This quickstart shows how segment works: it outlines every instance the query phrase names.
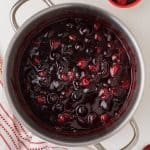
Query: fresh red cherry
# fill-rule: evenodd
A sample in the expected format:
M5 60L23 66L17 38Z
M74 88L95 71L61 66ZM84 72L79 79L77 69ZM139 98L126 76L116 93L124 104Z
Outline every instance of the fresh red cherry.
M92 72L97 72L98 71L98 67L95 65L89 65L89 70Z
M105 113L100 116L100 120L105 123L109 121L110 119L110 117L108 113Z
M128 90L130 87L130 81L128 80L123 80L121 81L122 85L122 89L123 88Z
M84 87L88 87L90 83L90 79L87 77L82 77L81 80L80 85Z
M144 150L150 150L150 144L146 145L143 149Z
M110 69L110 73L112 77L113 77L119 74L121 68L119 64L113 64L111 68Z
M74 34L70 34L69 37L70 40L75 42L77 40L77 36Z
M110 92L108 88L103 88L99 91L99 95L102 100L106 100L109 99L110 95Z
M51 39L50 41L50 45L51 49L57 49L61 44L61 43L59 39Z
M81 68L82 69L86 67L87 65L87 60L83 59L80 59L77 64L77 66Z
M126 5L127 4L127 0L116 0L118 4L122 5Z
M35 99L37 103L42 105L46 103L46 97L43 95L39 95L35 97Z

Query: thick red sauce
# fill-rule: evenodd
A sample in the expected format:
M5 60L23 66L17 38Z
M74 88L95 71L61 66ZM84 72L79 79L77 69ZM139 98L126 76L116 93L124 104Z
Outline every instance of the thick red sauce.
M132 68L128 52L116 34L110 29L100 20L87 21L87 19L79 18L71 18L62 20L50 25L46 28L38 33L29 43L23 55L20 68L19 78L22 92L28 105L34 114L45 124L55 129L57 133L71 133L71 135L80 134L84 134L96 129L105 127L119 117L121 117L122 109L126 108L124 106L129 95L131 95L130 91L133 79L132 78Z

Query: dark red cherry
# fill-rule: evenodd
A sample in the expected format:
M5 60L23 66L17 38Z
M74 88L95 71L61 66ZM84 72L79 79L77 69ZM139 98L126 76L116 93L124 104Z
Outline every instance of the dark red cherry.
M61 44L60 40L55 38L50 40L50 45L51 49L55 49L59 48L59 47Z
M39 72L38 70L38 74L40 77L44 77L47 76L47 72L44 70L40 70Z
M60 79L64 81L67 81L68 79L68 77L66 73L62 73L60 76Z
M75 76L75 72L73 71L68 71L67 75L68 75L69 80L72 80L70 81L74 80Z
M113 64L111 68L110 69L110 73L112 77L116 76L120 73L121 67L119 64Z
M87 77L82 77L81 80L80 85L84 87L88 87L90 83L90 79Z
M46 97L43 95L39 95L35 97L35 99L37 103L42 105L45 104L46 104Z
M77 62L77 66L81 68L82 69L86 67L88 63L86 59L82 58Z
M33 65L39 65L41 61L38 55L34 55L34 57L33 55L31 61Z
M110 117L108 113L105 113L101 115L100 118L101 122L104 122L105 123L109 121L110 119Z
M66 97L69 97L72 93L72 89L71 88L67 88L65 89L60 93Z
M60 114L59 114L57 118L57 122L60 124L64 124L65 123L71 119L70 114L69 114L65 112Z
M95 65L90 65L88 66L90 71L93 72L97 72L98 71L98 67Z
M103 88L101 89L100 89L99 93L100 99L104 100L108 100L110 98L111 94L108 88Z
M116 3L119 5L126 5L128 0L116 0Z
M143 149L144 150L150 150L150 144L146 145Z
M130 87L130 81L128 80L123 80L121 81L122 85L122 88L126 89L127 91Z
M120 59L118 55L117 54L113 54L115 55L112 55L112 61L115 62L120 63Z
M126 90L121 87L112 87L111 90L112 94L117 97L121 97L125 96L126 92Z

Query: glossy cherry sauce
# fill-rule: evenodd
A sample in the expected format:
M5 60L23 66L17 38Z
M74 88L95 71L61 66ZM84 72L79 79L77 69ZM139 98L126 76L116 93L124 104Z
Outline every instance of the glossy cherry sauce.
M65 131L66 132L77 133L83 131L88 131L96 128L103 127L118 115L130 92L131 80L131 65L128 53L123 44L113 31L104 25L101 20L88 21L88 19L78 18L70 18L62 20L50 25L39 33L31 41L26 49L22 59L20 70L20 80L22 92L26 101L35 115L41 119L45 123L51 127L53 127L59 132Z

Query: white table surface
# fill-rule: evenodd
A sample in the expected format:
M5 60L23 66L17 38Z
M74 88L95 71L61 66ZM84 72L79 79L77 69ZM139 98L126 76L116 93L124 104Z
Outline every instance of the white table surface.
M132 150L142 150L143 146L149 143L150 143L150 98L150 75L150 68L149 70L150 64L150 0L142 0L142 1L138 6L128 9L123 9L117 8L109 4L108 0L53 0L54 4L73 2L79 2L97 6L106 10L110 12L119 18L129 28L135 37L141 48L144 59L145 65L146 75L146 79L144 93L139 107L134 115L135 120L136 120L139 127L140 132L140 136L139 140L137 144ZM5 52L11 39L14 34L14 32L12 29L9 18L9 12L12 6L16 1L17 0L0 0L0 48L4 57L5 53ZM123 129L116 135L102 142L107 149L110 150L118 150L119 148L127 143L132 135L132 131L129 125L125 125L127 126ZM21 24L28 18L38 11L46 7L45 3L44 5L40 0L31 0L26 4L18 11L17 15L19 23ZM87 148L82 148L84 147L76 148L69 148L69 150L87 150ZM0 149L4 150L4 143L0 143Z

